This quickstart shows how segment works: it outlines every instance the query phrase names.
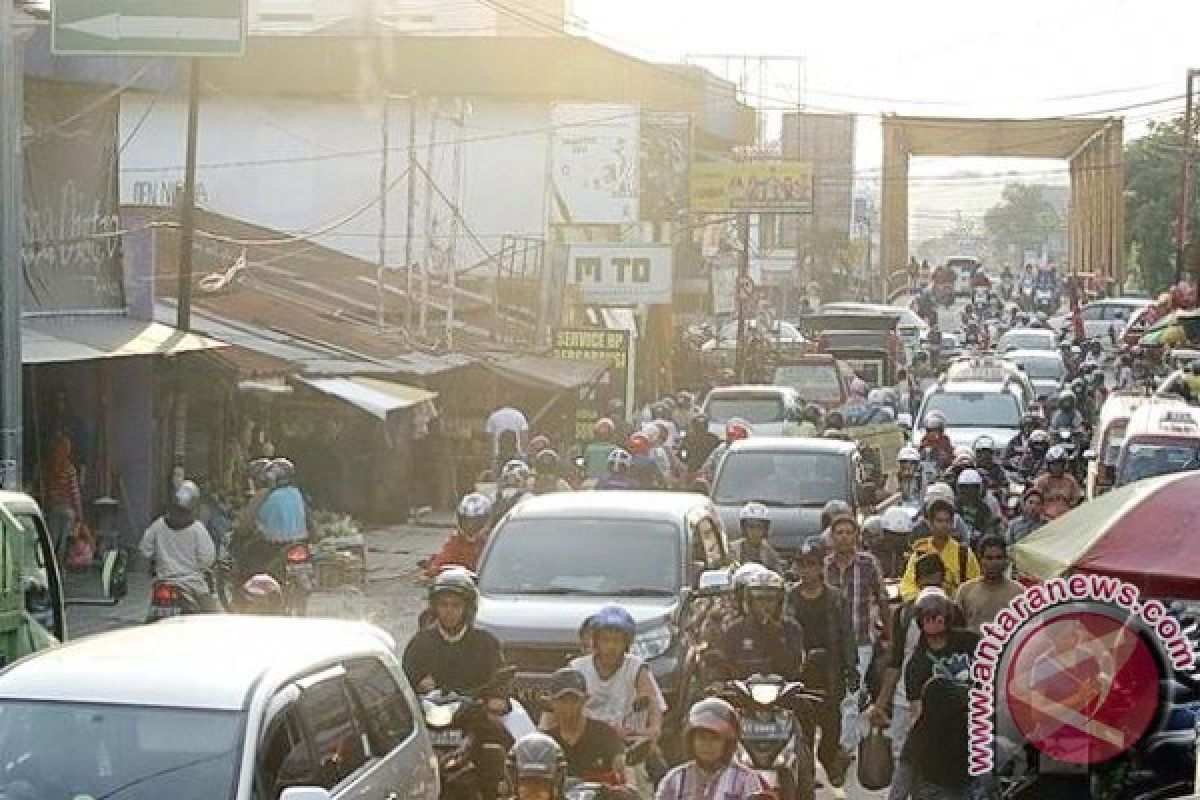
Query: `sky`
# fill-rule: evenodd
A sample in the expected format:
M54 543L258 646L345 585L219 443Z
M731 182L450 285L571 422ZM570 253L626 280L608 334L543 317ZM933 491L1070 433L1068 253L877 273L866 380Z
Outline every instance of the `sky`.
M973 0L861 0L812 2L808 0L573 0L578 32L641 58L678 62L690 54L748 54L804 57L804 99L809 110L859 113L856 170L868 181L881 163L880 113L947 116L1034 117L1070 115L1124 115L1127 140L1143 133L1148 120L1182 112L1185 74L1189 66L1200 67L1200 3L1190 0L1007 0L998 4ZM986 207L1008 178L963 178L962 183L979 187L977 192L953 191L943 176L965 171L987 175L1009 171L1030 172L1030 181L1065 182L1065 163L1008 159L915 159L913 211L943 212L949 202ZM793 97L797 92L782 75L764 95ZM1153 101L1167 102L1120 110ZM934 176L921 185L920 176Z

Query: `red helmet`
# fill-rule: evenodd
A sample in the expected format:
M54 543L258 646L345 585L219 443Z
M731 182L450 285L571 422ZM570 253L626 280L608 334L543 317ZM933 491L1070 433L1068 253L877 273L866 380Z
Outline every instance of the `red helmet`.
M727 422L725 430L726 436L726 441L731 443L740 440L749 438L751 434L751 428L749 424L743 420L739 419L732 419Z
M646 434L639 431L634 433L629 437L628 446L629 452L634 455L644 455L650 452L651 447L651 443L649 438Z

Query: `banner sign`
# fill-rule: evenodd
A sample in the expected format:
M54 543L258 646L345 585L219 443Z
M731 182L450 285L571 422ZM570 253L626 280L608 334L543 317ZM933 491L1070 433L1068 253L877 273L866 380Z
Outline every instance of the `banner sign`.
M23 147L25 172L21 261L24 279L23 311L62 311L125 310L125 300L118 200L117 155L118 98L104 99L104 92L70 84L27 79L25 86L25 123L30 133Z
M609 416L611 400L620 402L622 416L625 412L626 395L632 367L630 360L631 337L629 331L594 329L558 329L555 333L552 353L555 357L574 360L599 361L608 364L609 368L597 383L590 389L591 395L581 399L576 409L575 438L578 443L591 441L594 423L602 416Z
M639 220L639 112L636 106L583 104L562 104L554 107L552 115L551 178L558 221L565 224L629 224Z
M566 285L577 287L583 302L594 305L628 306L642 304L670 304L672 300L672 250L671 245L573 244L568 246Z
M663 112L643 111L641 123L641 182L640 203L642 219L655 221L674 220L688 208L692 146L692 131L691 114L683 112Z
M813 179L811 163L774 161L764 162L694 164L691 173L691 211L695 213L763 212L790 213L811 213L813 206Z

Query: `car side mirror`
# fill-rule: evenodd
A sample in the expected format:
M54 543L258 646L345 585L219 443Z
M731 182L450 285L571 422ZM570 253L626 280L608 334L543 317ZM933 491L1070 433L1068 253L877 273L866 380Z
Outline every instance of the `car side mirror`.
M322 787L289 787L284 789L280 795L280 800L332 800L332 795L329 790Z

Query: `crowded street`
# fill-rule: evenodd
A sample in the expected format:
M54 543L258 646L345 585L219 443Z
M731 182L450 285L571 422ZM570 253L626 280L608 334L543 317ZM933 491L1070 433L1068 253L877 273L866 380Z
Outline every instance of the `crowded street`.
M606 0L0 0L0 800L1156 800L1200 797L1200 169L1195 6L1170 0L1012 0L1002 9L950 2L821 4Z

